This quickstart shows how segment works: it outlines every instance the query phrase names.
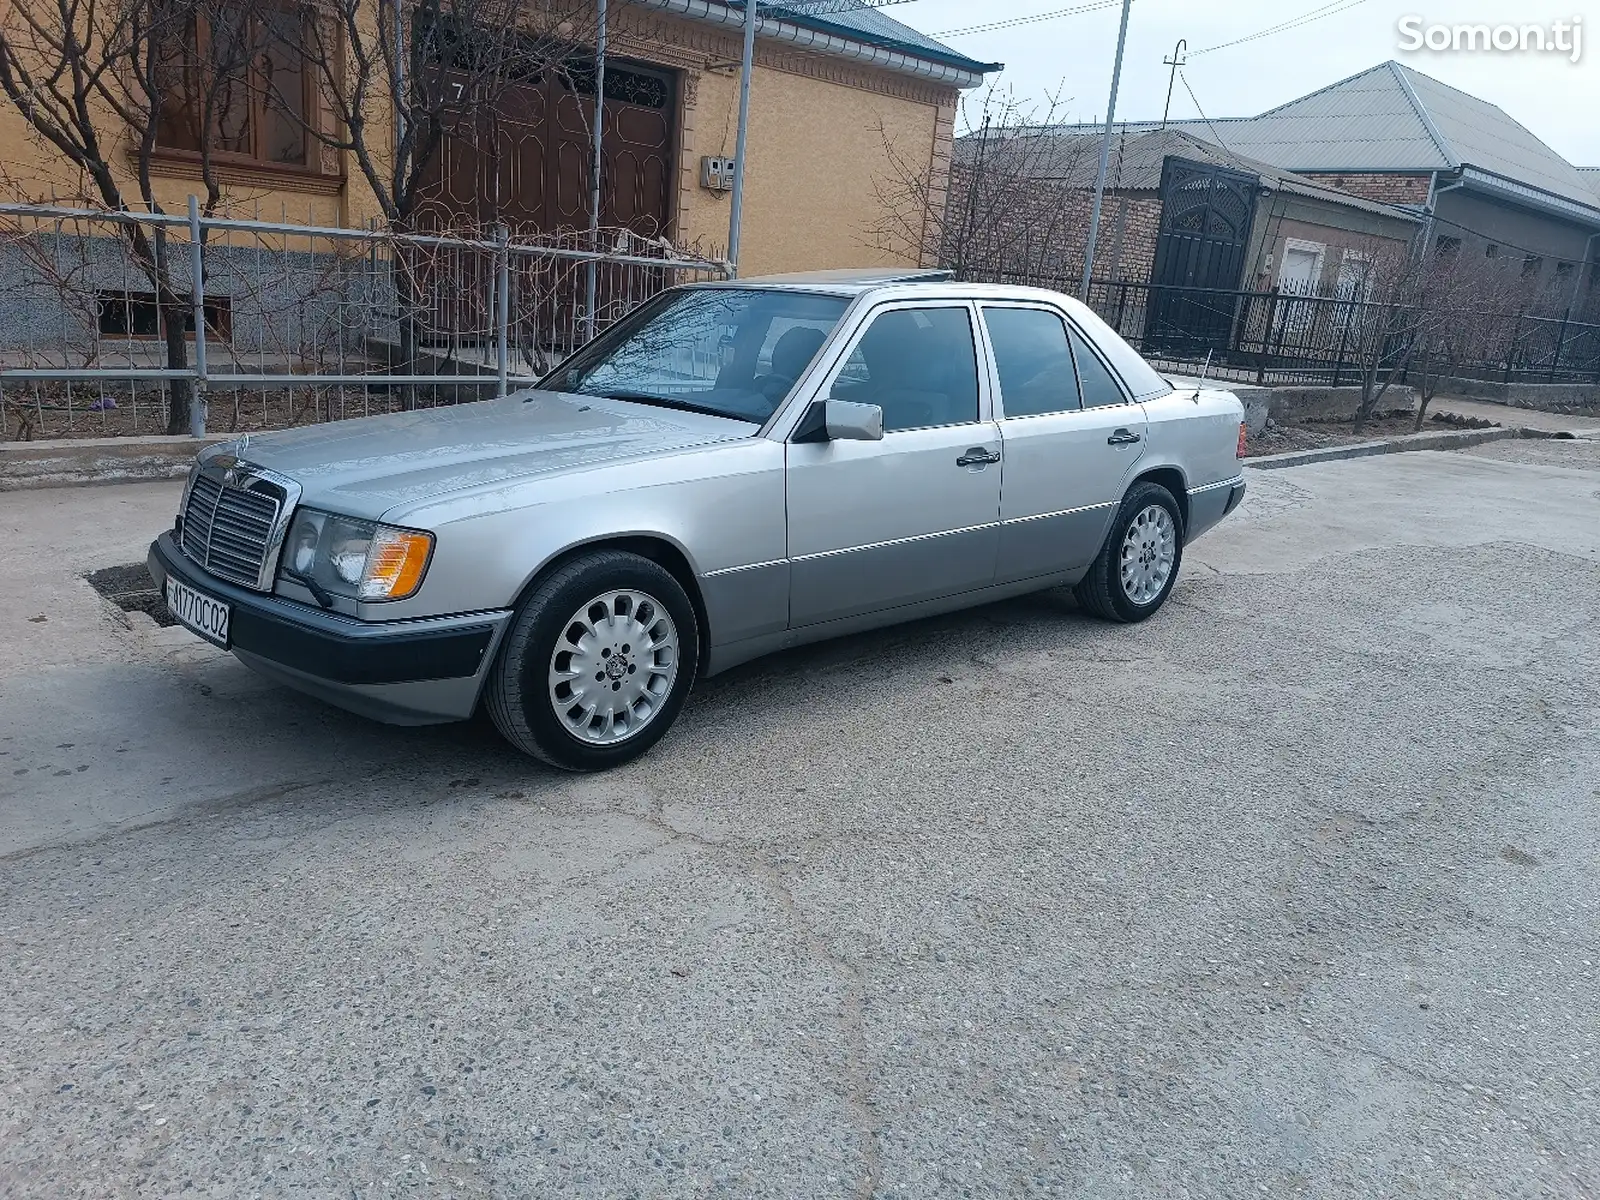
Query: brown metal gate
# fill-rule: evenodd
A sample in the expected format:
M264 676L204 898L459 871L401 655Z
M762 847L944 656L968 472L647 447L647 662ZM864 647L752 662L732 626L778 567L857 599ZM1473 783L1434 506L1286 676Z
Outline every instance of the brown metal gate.
M430 165L416 219L420 229L471 229L484 236L503 223L515 238L537 238L542 242L589 250L591 139L595 73L593 60L576 59L533 80L500 84L494 103L463 113ZM618 230L651 239L670 234L675 113L673 76L639 64L608 60L605 82L601 203L602 250ZM454 262L421 265L416 274L424 294L425 325L440 330L488 330L491 318L484 304L493 262L480 255ZM585 269L544 258L540 266L523 268L512 285L522 297L539 296L538 305L521 304L518 311L570 344L576 335L571 317L587 279ZM621 293L625 274L633 291L639 290L639 271L614 271L598 267L597 305L602 320L644 298Z

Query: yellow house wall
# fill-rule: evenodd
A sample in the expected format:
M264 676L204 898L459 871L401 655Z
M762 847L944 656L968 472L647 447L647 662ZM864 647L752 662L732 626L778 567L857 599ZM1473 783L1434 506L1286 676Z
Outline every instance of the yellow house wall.
M942 177L948 163L957 90L952 87L885 71L834 56L803 52L777 40L759 39L752 85L740 267L743 275L854 266L914 265L921 256L901 238L882 238L885 214L879 190L894 191L888 143L903 164L934 177L936 198L942 199ZM732 156L736 145L741 44L737 32L625 7L611 34L617 55L679 69L679 178L675 227L678 242L721 255L726 249L731 195L699 187L700 160L703 155Z
M883 95L768 67L753 74L740 267L744 275L840 267L915 264L904 248L886 249L881 234L883 215L877 189L887 185L885 139L924 164L930 159L938 109L925 103ZM679 235L684 242L724 248L727 242L731 196L699 187L699 158L704 154L732 156L735 144L739 80L736 75L707 75L700 80L691 162L684 164L691 186L680 191Z
M936 198L943 198L939 179L948 161L956 89L761 39L753 78L741 269L744 275L838 267L913 264L920 255L902 238L887 246L879 233L885 218L878 194L891 172L886 140L904 163L935 176ZM733 155L736 140L740 49L738 33L622 5L610 31L614 54L676 70L678 82L676 189L671 207L675 241L720 256L726 249L731 197L699 187L701 155ZM382 215L362 174L347 162L345 183L337 190L255 172L224 171L224 209L232 215L324 225L362 226ZM9 102L0 105L0 183L8 198L97 204L97 198L54 148L41 143ZM156 198L170 212L183 212L190 192L204 196L197 169L163 164L157 169ZM138 189L124 134L112 158L129 203L137 203ZM388 113L374 110L370 144L379 151L389 146ZM101 128L108 138L118 138L110 113ZM336 169L336 158L328 153L324 169Z
M10 102L0 102L0 188L6 200L100 206L103 200L88 177L81 175L55 147L43 142ZM223 202L219 210L235 216L325 225L345 225L353 215L342 188L331 192L326 184L315 189L260 180L223 168ZM186 212L188 195L195 194L204 202L206 190L197 168L162 162L152 166L152 182L156 200L167 213ZM111 147L109 160L126 204L140 206L140 191L130 138L120 132L109 112L98 128Z

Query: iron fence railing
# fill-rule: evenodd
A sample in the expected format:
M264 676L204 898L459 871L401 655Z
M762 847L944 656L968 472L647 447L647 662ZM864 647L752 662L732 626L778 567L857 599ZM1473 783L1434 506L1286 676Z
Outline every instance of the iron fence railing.
M198 396L191 431L236 432L492 397L537 379L575 347L655 293L680 283L729 278L728 264L620 230L530 240L505 230L413 233L201 214L192 201L187 216L0 204L0 439L165 432L174 394Z
M1414 306L1348 298L1255 291L1198 288L1103 280L1092 283L1088 302L1095 311L1153 362L1185 368L1208 361L1217 377L1266 384L1354 384L1374 358L1381 368L1400 366L1403 379L1421 365L1412 344L1426 314ZM1460 323L1470 336L1456 338L1446 371L1453 376L1506 383L1600 383L1600 324L1578 320L1571 314L1466 311L1443 319Z

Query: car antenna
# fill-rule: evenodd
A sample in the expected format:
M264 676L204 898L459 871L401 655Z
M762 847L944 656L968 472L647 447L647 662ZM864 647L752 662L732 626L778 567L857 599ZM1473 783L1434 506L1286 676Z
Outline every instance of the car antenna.
M1208 354L1194 393L1191 398L1194 403L1198 404L1201 390L1203 389L1209 370L1209 368L1214 350L1208 349Z

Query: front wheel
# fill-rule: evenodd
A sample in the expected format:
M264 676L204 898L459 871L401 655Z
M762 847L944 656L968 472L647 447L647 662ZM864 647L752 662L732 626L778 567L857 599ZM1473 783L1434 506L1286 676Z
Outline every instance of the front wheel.
M498 729L514 746L552 765L575 771L595 771L621 765L642 755L666 733L680 711L695 678L699 652L696 613L681 584L661 565L630 552L603 550L581 555L543 579L517 612L488 682L486 704Z
M1107 620L1131 623L1145 620L1162 606L1175 583L1182 557L1183 531L1181 511L1174 496L1163 486L1149 481L1136 484L1125 496L1105 542L1086 576L1073 590L1081 607Z

